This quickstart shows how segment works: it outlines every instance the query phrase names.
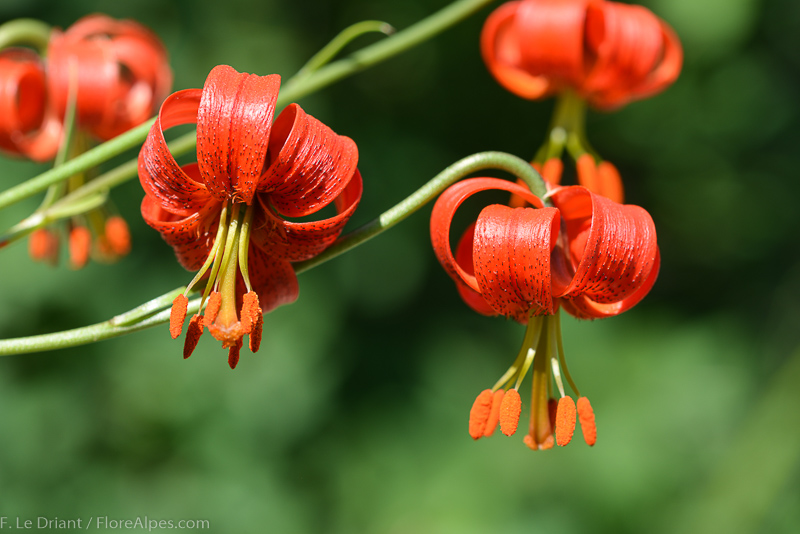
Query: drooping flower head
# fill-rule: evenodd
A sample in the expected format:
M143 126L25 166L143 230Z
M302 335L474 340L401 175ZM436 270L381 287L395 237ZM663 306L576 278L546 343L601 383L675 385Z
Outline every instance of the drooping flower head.
M667 24L644 7L601 0L519 0L504 4L492 13L485 23L481 38L482 55L491 73L505 88L523 98L539 99L572 89L597 108L613 109L660 92L676 80L682 65L682 50L677 36Z
M62 118L67 108L71 67L76 70L77 100L76 104L77 120L81 128L102 140L108 140L152 117L171 88L172 76L166 50L158 37L145 27L133 20L116 20L104 15L96 14L82 18L63 32L55 29L51 34L47 59L47 78L51 101L57 115Z
M233 369L238 361L243 336L248 333L250 348L254 353L260 344L262 313L292 302L298 297L298 286L292 263L314 257L335 241L360 200L363 184L357 168L358 153L354 141L336 133L292 103L273 121L280 83L279 75L260 76L238 72L229 66L217 66L210 73L203 88L174 92L163 104L139 156L139 177L146 194L141 207L145 222L158 231L174 249L180 263L188 270L199 272L186 291L174 301L170 330L173 338L179 337L186 314L188 292L203 276L208 275L200 312L189 323L183 357L189 357L205 326L229 351L229 364ZM168 150L162 131L178 125L197 123L197 163L179 166ZM323 220L291 221L307 217L332 204L337 214Z
M54 158L63 137L63 122L73 84L78 129L102 140L107 140L149 119L169 92L173 80L166 50L156 35L133 20L116 20L104 15L96 14L84 17L64 31L54 29L50 34L46 60L30 48L12 47L0 52L0 149L38 161L46 161Z
M577 318L592 319L617 315L633 307L649 292L657 277L660 261L653 221L645 210L637 206L618 204L581 186L562 187L551 190L550 197L553 207L546 206L524 186L493 178L466 179L450 187L436 200L431 219L431 238L437 258L454 281L464 301L477 312L486 315L504 315L528 326L518 358L498 382L479 396L470 415L470 433L475 439L492 434L498 422L506 435L516 431L521 405L517 391L529 368L533 366L533 377L530 430L524 442L534 449L551 448L554 443L554 429L559 446L568 443L575 426L575 404L565 393L561 377L562 372L578 398L577 410L587 442L593 444L595 439L594 418L589 401L580 395L569 374L561 345L559 307ZM487 190L503 190L522 198L531 207L487 206L461 238L453 255L450 244L450 224L455 211L470 195ZM553 382L560 397L556 407Z

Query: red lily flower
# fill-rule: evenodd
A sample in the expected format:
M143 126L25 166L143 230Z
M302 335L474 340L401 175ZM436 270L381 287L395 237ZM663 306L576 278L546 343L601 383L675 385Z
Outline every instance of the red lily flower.
M77 120L82 128L102 140L110 139L150 118L168 93L172 82L172 74L165 49L158 37L145 27L132 20L115 20L104 15L96 14L82 18L64 32L56 30L52 32L48 49L48 81L51 98L58 116L63 116L66 109L70 76L70 64L74 64L77 71Z
M464 301L477 312L487 315L504 315L528 326L522 349L513 365L491 390L484 391L477 399L470 418L470 434L475 438L491 434L498 423L507 436L515 432L520 411L518 388L529 367L533 364L533 385L530 432L525 441L531 448L550 448L553 444L553 426L559 446L568 443L575 426L575 405L565 394L560 376L562 371L575 393L580 397L567 369L560 337L559 306L577 318L592 319L617 315L636 305L650 290L657 276L660 260L653 221L645 210L637 206L618 204L581 186L558 187L549 194L554 207L544 207L542 201L523 186L495 178L475 178L462 181L448 188L435 203L431 220L431 238L437 258L454 281ZM491 189L505 190L521 198L534 207L487 206L461 238L454 257L450 247L450 224L456 209L472 194ZM593 444L596 437L591 406L582 396L577 403L586 442ZM551 376L555 381L561 397L556 410L552 393Z
M682 63L682 50L677 36L669 26L644 7L599 0L520 0L504 4L492 13L485 23L481 39L482 54L490 71L505 88L523 98L540 99L572 88L597 108L610 109L622 106L633 100L646 98L663 90L677 79Z
M107 140L149 119L169 92L172 76L165 48L156 35L142 25L130 20L115 20L104 15L95 14L82 18L65 31L52 30L46 62L30 49L10 48L0 52L0 149L38 161L47 161L55 156L62 138L62 121L67 107L71 75L76 77L76 119L80 129L102 140Z
M189 324L183 357L189 357L204 327L229 350L229 364L233 369L238 361L243 335L249 334L251 352L259 349L262 313L296 300L299 291L292 263L312 258L335 241L359 202L362 191L362 179L356 167L358 155L354 141L339 135L292 103L272 122L280 84L279 75L262 76L240 73L228 66L217 66L211 71L202 90L192 89L175 92L164 102L139 156L139 177L146 194L142 203L142 214L147 224L159 231L186 269L199 272L184 294L175 299L170 328L173 339L180 334L186 311L188 290L206 273L210 273L204 295L205 315L196 314ZM189 123L197 123L197 162L180 167L170 154L162 134L165 129ZM287 219L312 215L332 203L337 215L320 221L296 222Z

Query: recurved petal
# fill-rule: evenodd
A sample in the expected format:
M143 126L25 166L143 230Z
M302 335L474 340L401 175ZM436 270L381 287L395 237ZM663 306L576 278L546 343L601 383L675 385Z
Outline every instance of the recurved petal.
M0 148L39 161L51 160L57 151L62 129L60 123L48 108L46 100L46 82L43 64L39 56L31 50L20 48L8 48L0 52Z
M587 18L587 42L597 60L581 89L595 107L610 109L622 106L633 100L644 98L662 90L675 81L680 71L682 60L682 52L679 41L670 27L644 7L613 2L606 2L589 7Z
M597 304L613 305L604 313L613 314L623 311L638 302L649 290L657 275L659 258L655 226L649 214L641 207L630 205L621 205L579 186L559 188L552 196L553 203L560 211L566 227L568 246L568 259L574 274L566 287L557 289L554 297L563 297L573 300L583 297Z
M179 166L170 152L162 132L171 127L195 122L200 98L200 90L190 89L173 93L164 102L158 115L139 154L138 166L140 182L146 193L154 197L164 209L178 215L187 216L209 203L212 196L203 183L197 164L187 165L184 169Z
M592 300L583 294L573 298L560 299L560 302L566 311L575 317L585 319L596 319L609 317L618 315L633 307L647 295L657 279L660 265L660 253L657 251L653 267L645 281L638 287L634 293L623 299L612 303L599 303Z
M292 262L305 260L316 256L334 242L355 210L360 200L363 188L360 173L356 170L352 179L334 201L337 212L335 216L318 221L302 222L293 222L285 220L273 212L269 205L269 199L263 194L256 195L261 207L257 212L251 236L253 243L271 255Z
M115 88L119 75L119 67L109 47L103 45L103 41L93 40L82 41L71 39L57 31L53 31L48 47L47 68L50 101L59 117L63 117L66 110L69 94L70 81L73 76L77 82L76 119L82 128L95 133L94 128L103 122L106 114L114 109L116 96Z
M515 194L536 207L543 207L542 201L523 186L503 180L494 178L470 178L456 183L448 188L439 196L432 211L430 228L432 244L437 258L451 278L466 285L474 291L480 293L480 289L474 275L468 272L457 262L453 256L450 244L450 228L453 216L458 208L464 201L475 193L495 189L509 192Z
M259 191L270 192L270 201L280 214L290 217L301 217L317 211L335 199L348 184L356 171L358 153L356 145L350 138L338 135L325 125L305 112L295 103L285 108L275 122L269 145L270 164L259 182Z
M292 303L298 298L299 290L296 276L290 262L267 254L255 246L251 246L248 253L248 267L250 279L254 289L258 295L259 301L263 312L267 313L279 306Z
M265 162L274 112L280 84L280 75L260 76L238 72L228 65L221 65L214 68L207 77L203 90L197 118L197 143L198 162L207 187L215 197L221 200L232 197L248 204L252 202Z
M158 231L166 243L173 247L177 258L182 266L188 270L196 271L203 265L213 245L218 224L220 206L213 198L209 198L209 204L202 209L185 216L177 215L164 210L158 201L151 196L146 194L142 202L141 211L143 218L147 224Z
M515 19L523 63L530 73L546 76L557 86L569 85L574 86L582 82L586 71L586 61L584 57L586 17L587 7L595 2L591 0L523 0L518 9Z
M481 35L481 53L489 71L503 87L520 97L530 99L537 99L545 97L554 92L555 86L548 77L541 74L534 74L525 69L520 43L521 37L519 30L515 22L515 18L519 5L523 2L515 1L502 4L486 20Z
M455 259L458 265L469 275L474 277L473 247L474 239L475 222L467 228L459 241L456 250ZM455 281L457 289L463 301L475 311L483 315L491 316L499 314L483 297L480 293L474 290L460 279L456 277Z
M547 314L553 314L553 302L551 290L551 254L556 244L560 222L559 212L554 208L533 209L529 208L512 208L501 205L490 205L483 209L476 222L473 249L473 258L475 275L481 294L490 306L499 313L525 323L532 309Z

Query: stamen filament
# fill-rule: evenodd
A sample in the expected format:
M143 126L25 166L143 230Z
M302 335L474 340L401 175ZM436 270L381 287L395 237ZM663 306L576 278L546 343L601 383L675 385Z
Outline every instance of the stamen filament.
M203 265L192 280L187 286L183 296L187 296L194 286L202 277L215 260L220 246L220 243L225 240L227 224L223 222L227 219L227 205L222 207L220 215L220 222L213 246L206 260ZM204 293L203 301L204 303L206 295ZM201 307L199 314L202 310L202 302Z
M562 339L560 317L560 310L557 310L553 317L553 321L552 321L555 331L555 336L557 345L558 355L560 366L563 371L564 376L577 397L581 396L578 389L570 375L566 362L563 348Z
M539 316L534 316L532 313L529 319L526 331L521 348L514 362L504 374L496 383L491 390L494 391L502 387L508 388L513 379L518 376L520 368L526 360L528 353L528 349L534 348L534 353L540 337L543 317ZM520 374L524 376L524 372ZM527 373L527 366L525 370Z
M224 252L220 254L220 248L223 242L226 249L229 237L228 232L229 222L227 216L230 204L226 204L223 208L220 216L219 225L220 230L214 244L220 243L216 248L213 263L209 277L201 299L201 304L205 303L208 296L216 283L224 255ZM233 219L233 213L230 218Z
M534 359L536 352L533 348L529 348L526 355L525 361L518 375L514 388L518 390L521 383L523 379L531 365Z
M225 250L220 269L220 273L221 281L219 290L222 296L222 304L217 315L218 319L225 325L232 325L238 321L236 302L236 277L237 273L236 262L233 258L238 256L238 219L239 203L235 203L232 212L225 246Z
M557 347L558 343L556 339L555 319L551 319L548 321L547 330L549 355L554 380L559 391L561 399L566 396L557 356Z
M253 205L248 205L243 219L240 228L238 255L239 269L243 277L247 292L252 291L248 269L248 258L250 231L251 227L250 225L253 212Z

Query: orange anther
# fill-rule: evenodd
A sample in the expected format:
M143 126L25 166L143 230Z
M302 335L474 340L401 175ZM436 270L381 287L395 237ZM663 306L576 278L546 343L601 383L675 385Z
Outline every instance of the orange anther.
M576 162L578 183L591 191L599 194L596 172L596 164L594 158L591 154L585 153L578 158Z
M91 250L91 233L87 227L83 226L75 226L71 231L69 237L69 245L70 259L72 267L76 269L82 268L88 261Z
M521 412L521 399L517 389L510 389L505 394L501 403L499 418L501 430L504 435L509 436L513 435L517 429Z
M257 318L256 323L249 334L249 347L250 351L254 353L259 350L262 337L263 319L263 314L259 305L257 313Z
M175 339L180 336L187 312L188 304L188 298L183 294L179 294L173 301L173 302L170 314L170 324L169 329L172 339Z
M470 411L469 418L469 433L472 438L476 440L483 436L486 425L491 413L493 394L489 388L481 392L475 400Z
M238 363L240 355L240 351L243 344L241 338L229 348L229 353L228 362L231 369L234 369Z
M250 291L244 295L241 313L241 322L243 326L243 331L245 334L249 334L258 321L258 314L261 313L261 310L257 293L253 291Z
M199 314L195 314L191 319L188 326L185 341L183 355L185 360L191 355L197 345L202 334L203 333L202 318Z
M493 393L490 414L483 432L483 437L490 437L494 432L498 424L500 415L500 410L505 393L503 389L499 389Z
M613 201L621 204L624 200L624 190L621 177L618 171L614 165L607 161L602 161L597 168L597 182L600 189L599 193Z
M565 396L558 401L555 429L556 441L559 446L566 446L571 440L575 431L576 421L576 408L575 403L571 397Z
M220 309L222 300L220 292L213 291L210 293L204 314L204 326L209 327L213 323Z
M559 158L550 158L545 163L541 172L543 178L550 186L556 186L560 184L563 171L563 161Z
M52 265L56 264L58 260L59 244L57 236L49 230L44 228L36 229L30 236L29 241L29 253L32 259L36 261L44 261Z
M110 248L116 255L123 256L129 253L131 248L131 241L129 229L125 220L119 216L112 216L106 220L104 232L105 232L105 237Z
M596 442L596 428L594 412L589 401L586 397L580 397L577 402L577 411L581 426L583 435L585 440L588 445L593 446Z

